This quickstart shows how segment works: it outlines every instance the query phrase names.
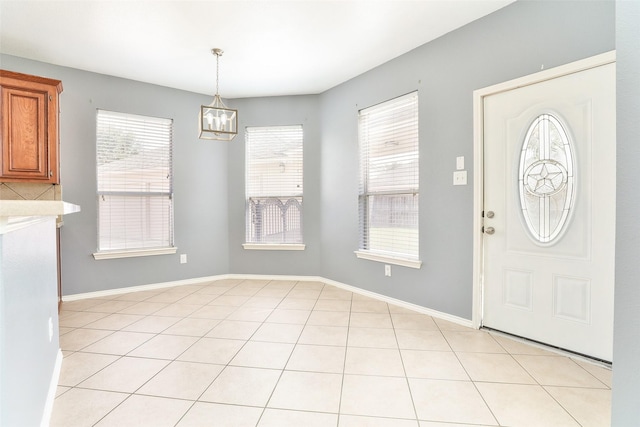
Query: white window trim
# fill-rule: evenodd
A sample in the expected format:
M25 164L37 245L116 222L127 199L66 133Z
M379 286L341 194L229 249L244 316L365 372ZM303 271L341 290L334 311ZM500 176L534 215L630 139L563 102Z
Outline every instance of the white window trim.
M245 250L272 250L295 251L300 251L305 250L306 246L305 244L271 244L249 243L245 243L242 245Z
M422 260L416 260L410 259L389 255L377 253L361 250L354 251L357 258L362 259L389 264L393 264L416 269L420 269L422 264Z
M94 260L116 259L123 258L150 256L160 255L175 254L177 251L177 247L168 247L164 248L142 249L127 250L105 251L93 253Z

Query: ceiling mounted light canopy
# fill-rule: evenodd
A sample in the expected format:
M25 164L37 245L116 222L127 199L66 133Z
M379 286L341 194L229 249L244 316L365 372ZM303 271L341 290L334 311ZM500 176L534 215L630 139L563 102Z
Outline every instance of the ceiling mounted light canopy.
M216 92L213 102L209 105L202 105L200 109L200 133L199 138L202 139L226 141L230 141L237 135L238 117L237 110L227 108L223 102L219 94L219 61L220 57L223 53L222 49L215 48L211 50L212 54L216 56Z

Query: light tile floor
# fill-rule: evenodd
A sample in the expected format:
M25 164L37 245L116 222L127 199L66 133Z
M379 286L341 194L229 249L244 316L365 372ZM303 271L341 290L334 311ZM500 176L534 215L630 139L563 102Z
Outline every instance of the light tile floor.
M64 356L51 427L124 426L225 426L443 427L468 426L605 426L610 425L611 369L484 331L474 330L318 282L222 280L213 282L111 296L63 303L60 319L60 341Z

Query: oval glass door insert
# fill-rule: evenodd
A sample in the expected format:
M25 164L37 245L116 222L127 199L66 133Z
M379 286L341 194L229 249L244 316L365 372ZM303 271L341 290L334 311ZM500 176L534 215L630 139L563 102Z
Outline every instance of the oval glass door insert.
M535 242L541 245L551 245L561 237L567 225L574 202L575 194L575 166L572 142L559 120L551 114L541 114L532 122L527 131L522 146L519 169L519 195L522 214L529 233Z

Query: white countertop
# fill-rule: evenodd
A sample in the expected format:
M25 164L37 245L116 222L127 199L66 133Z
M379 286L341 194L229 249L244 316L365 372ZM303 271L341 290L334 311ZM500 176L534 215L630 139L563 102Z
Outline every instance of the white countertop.
M74 213L80 211L80 206L62 201L19 200L0 200L0 234L2 234L21 228L42 220L48 217L54 217Z

